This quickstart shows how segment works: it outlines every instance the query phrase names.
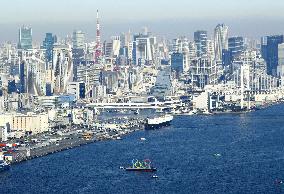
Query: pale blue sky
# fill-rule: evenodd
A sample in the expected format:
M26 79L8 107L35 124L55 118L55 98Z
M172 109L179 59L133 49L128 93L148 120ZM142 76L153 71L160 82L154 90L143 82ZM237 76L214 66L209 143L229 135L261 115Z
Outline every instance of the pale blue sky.
M103 29L107 35L118 33L122 30L126 31L130 28L135 30L145 25L151 27L154 31L168 35L168 34L191 35L195 29L211 29L218 23L226 22L233 31L231 34L243 34L247 33L251 36L272 33L279 33L284 31L284 16L283 12L284 6L284 0L1 0L0 7L0 41L4 39L16 40L17 29L20 25L25 24L32 26L34 31L35 37L41 38L44 32L48 31L58 33L66 34L75 29L79 28L86 32L92 39L95 26L96 9L100 9L101 20Z
M284 4L284 0L2 0L1 5L0 19L1 23L12 22L57 21L91 21L95 16L96 9L100 10L103 17L106 21L121 20L146 20L176 18L190 19L195 18L225 18L254 17L258 16L265 17L284 17L283 12Z

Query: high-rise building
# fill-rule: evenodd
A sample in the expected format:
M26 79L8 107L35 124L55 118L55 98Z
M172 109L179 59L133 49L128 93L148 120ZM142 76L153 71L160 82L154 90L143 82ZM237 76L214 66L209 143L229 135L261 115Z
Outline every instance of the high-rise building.
M26 93L27 83L26 84L27 80L27 71L26 64L23 60L20 64L19 73L20 83L20 87L19 92L22 93Z
M277 76L278 57L278 45L284 42L284 38L283 35L277 35L273 36L267 36L262 38L261 46L261 50L262 56L265 60L267 64L267 74L275 76Z
M218 60L222 60L222 54L223 50L228 50L228 26L227 26L224 24L218 24L215 29L214 32L214 45L215 59Z
M76 78L77 72L77 67L84 61L85 51L85 36L84 32L75 30L73 33L72 40L73 47L72 49L73 67L74 76L74 80L77 80L77 76Z
M182 53L173 53L171 56L171 69L177 72L178 73L184 72L183 71L183 58L184 58Z
M24 49L24 50L28 49L32 49L32 29L28 27L24 26L22 26L19 30L19 35L18 48L20 49Z
M85 49L85 36L84 32L76 30L73 32L72 41L74 50L75 49Z
M199 31L194 32L194 39L196 46L197 52L197 56L199 57L203 56L207 54L207 31L203 31L199 30Z
M280 44L278 46L278 61L277 72L277 76L282 77L284 77L284 43Z
M235 36L237 37L230 37L228 40L228 49L230 53L231 59L232 61L235 58L240 56L244 51L244 38L239 36Z
M45 53L46 59L47 62L51 62L52 60L52 51L54 44L55 42L56 44L56 40L55 35L54 37L52 33L46 33L45 39L44 39L42 47L44 49L46 49L46 55Z

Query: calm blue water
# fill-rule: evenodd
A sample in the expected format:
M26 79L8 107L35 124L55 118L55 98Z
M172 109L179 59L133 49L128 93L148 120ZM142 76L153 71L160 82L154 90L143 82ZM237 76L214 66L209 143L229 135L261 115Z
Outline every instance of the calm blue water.
M100 142L40 158L13 166L10 172L0 174L0 193L137 193L261 193L284 193L284 185L274 183L276 179L284 180L284 105L277 105L267 109L247 114L203 116L184 116L176 117L171 127L155 131L140 131L124 137L122 141L112 141ZM133 158L143 159L149 158L158 169L158 179L153 179L149 173L124 172L118 167L130 165ZM140 141L140 137L145 137L147 141ZM218 153L222 156L214 156Z

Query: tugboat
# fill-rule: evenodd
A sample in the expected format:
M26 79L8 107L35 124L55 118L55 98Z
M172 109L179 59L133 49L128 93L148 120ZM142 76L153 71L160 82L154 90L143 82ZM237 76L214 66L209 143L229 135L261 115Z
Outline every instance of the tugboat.
M147 118L145 126L145 129L148 130L156 129L160 128L164 126L169 126L171 121L173 120L173 116L171 115L166 115L162 116L153 118Z
M10 165L6 162L2 160L0 160L0 172L2 172L10 169Z
M128 167L124 169L127 171L136 171L149 172L153 172L157 171L157 169L152 167L151 165L151 161L148 159L145 160L141 162L141 161L133 159L132 162L132 167Z

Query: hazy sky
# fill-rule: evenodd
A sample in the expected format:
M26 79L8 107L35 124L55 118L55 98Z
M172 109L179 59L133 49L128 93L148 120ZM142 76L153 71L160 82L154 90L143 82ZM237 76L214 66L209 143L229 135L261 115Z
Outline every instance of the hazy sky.
M33 29L34 39L41 40L44 36L44 32L53 32L61 36L72 33L73 29L80 29L86 32L87 36L91 40L95 35L95 25L96 9L100 10L103 37L108 39L108 36L117 34L122 31L127 31L130 27L134 32L147 25L155 33L167 36L185 35L191 37L194 30L201 29L208 30L210 34L217 23L225 23L229 26L231 35L244 35L257 37L271 33L276 34L284 32L284 13L283 15L284 4L284 0L1 0L0 7L0 41L8 40L17 41L17 29L23 24L30 25Z

